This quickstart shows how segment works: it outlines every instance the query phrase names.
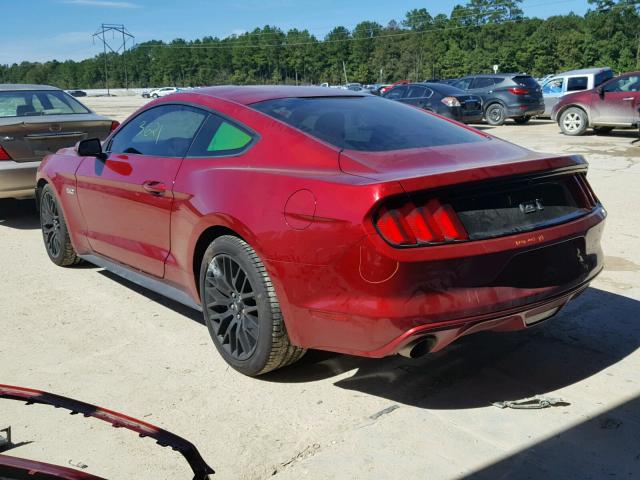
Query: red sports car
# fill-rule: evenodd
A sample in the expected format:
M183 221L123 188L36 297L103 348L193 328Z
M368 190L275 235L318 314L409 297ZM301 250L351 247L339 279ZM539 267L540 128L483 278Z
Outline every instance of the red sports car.
M396 102L356 92L303 87L216 87L168 96L149 103L124 122L104 143L89 139L46 158L39 170L37 189L45 247L53 263L70 267L83 259L203 312L215 346L230 365L249 376L259 374L293 363L310 347L371 357L401 354L413 357L441 349L462 335L485 330L505 331L526 328L550 317L585 288L602 268L601 237L606 213L586 180L587 162L580 156L554 156L537 154L445 118Z

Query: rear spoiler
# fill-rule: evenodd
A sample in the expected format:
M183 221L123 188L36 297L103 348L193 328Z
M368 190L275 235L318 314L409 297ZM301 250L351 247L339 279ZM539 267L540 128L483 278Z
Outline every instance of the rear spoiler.
M214 470L206 463L197 449L191 442L170 432L148 423L123 414L73 399L38 390L0 384L0 398L25 401L27 405L36 404L48 405L69 410L72 415L80 413L87 417L93 417L111 424L114 428L124 428L138 433L141 438L148 437L153 438L157 444L163 447L170 447L181 454L189 464L194 474L193 480L209 480L209 475L214 474ZM2 457L6 457L0 454L0 472L4 464Z

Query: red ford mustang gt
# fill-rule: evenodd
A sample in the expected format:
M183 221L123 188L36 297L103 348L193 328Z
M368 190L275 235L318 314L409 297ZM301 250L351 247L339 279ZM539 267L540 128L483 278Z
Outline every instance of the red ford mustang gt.
M216 347L229 364L244 374L256 375L296 362L309 347L377 358L398 353L413 357L441 349L460 336L483 330L505 331L525 328L549 318L586 287L603 266L600 241L606 213L585 179L587 164L581 156L543 156L420 109L357 92L301 87L217 87L168 96L149 103L123 123L104 143L89 139L46 158L39 170L37 188L45 246L52 261L66 267L84 259L202 312Z

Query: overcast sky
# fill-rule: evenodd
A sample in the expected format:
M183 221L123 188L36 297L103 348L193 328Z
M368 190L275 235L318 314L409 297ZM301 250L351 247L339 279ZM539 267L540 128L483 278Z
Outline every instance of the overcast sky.
M392 19L401 20L407 11L414 8L426 8L431 14L444 13L449 14L454 4L463 4L467 1L364 0L110 0L0 0L3 23L0 32L0 64L28 61L81 59L93 56L100 51L101 45L92 42L91 36L102 22L124 24L139 42L155 39L167 41L176 38L194 39L209 35L223 37L269 24L284 28L306 28L320 39L334 26L341 25L351 28L363 20L373 20L385 24ZM522 7L526 15L541 17L571 12L584 15L588 8L587 0L524 0Z

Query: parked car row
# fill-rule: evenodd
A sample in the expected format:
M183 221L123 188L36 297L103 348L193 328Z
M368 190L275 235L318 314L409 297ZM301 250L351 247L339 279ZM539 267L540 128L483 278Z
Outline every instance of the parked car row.
M424 108L465 123L477 123L483 119L490 125L502 125L508 118L519 124L526 124L531 118L546 116L557 122L565 135L582 135L590 127L597 133L605 133L617 128L637 128L640 123L640 72L630 72L614 78L611 68L594 68L569 71L545 77L541 84L531 76L522 74L488 74L467 76L459 79L414 83L403 80L379 91L383 97ZM473 111L476 107L474 98L480 99L480 112Z

